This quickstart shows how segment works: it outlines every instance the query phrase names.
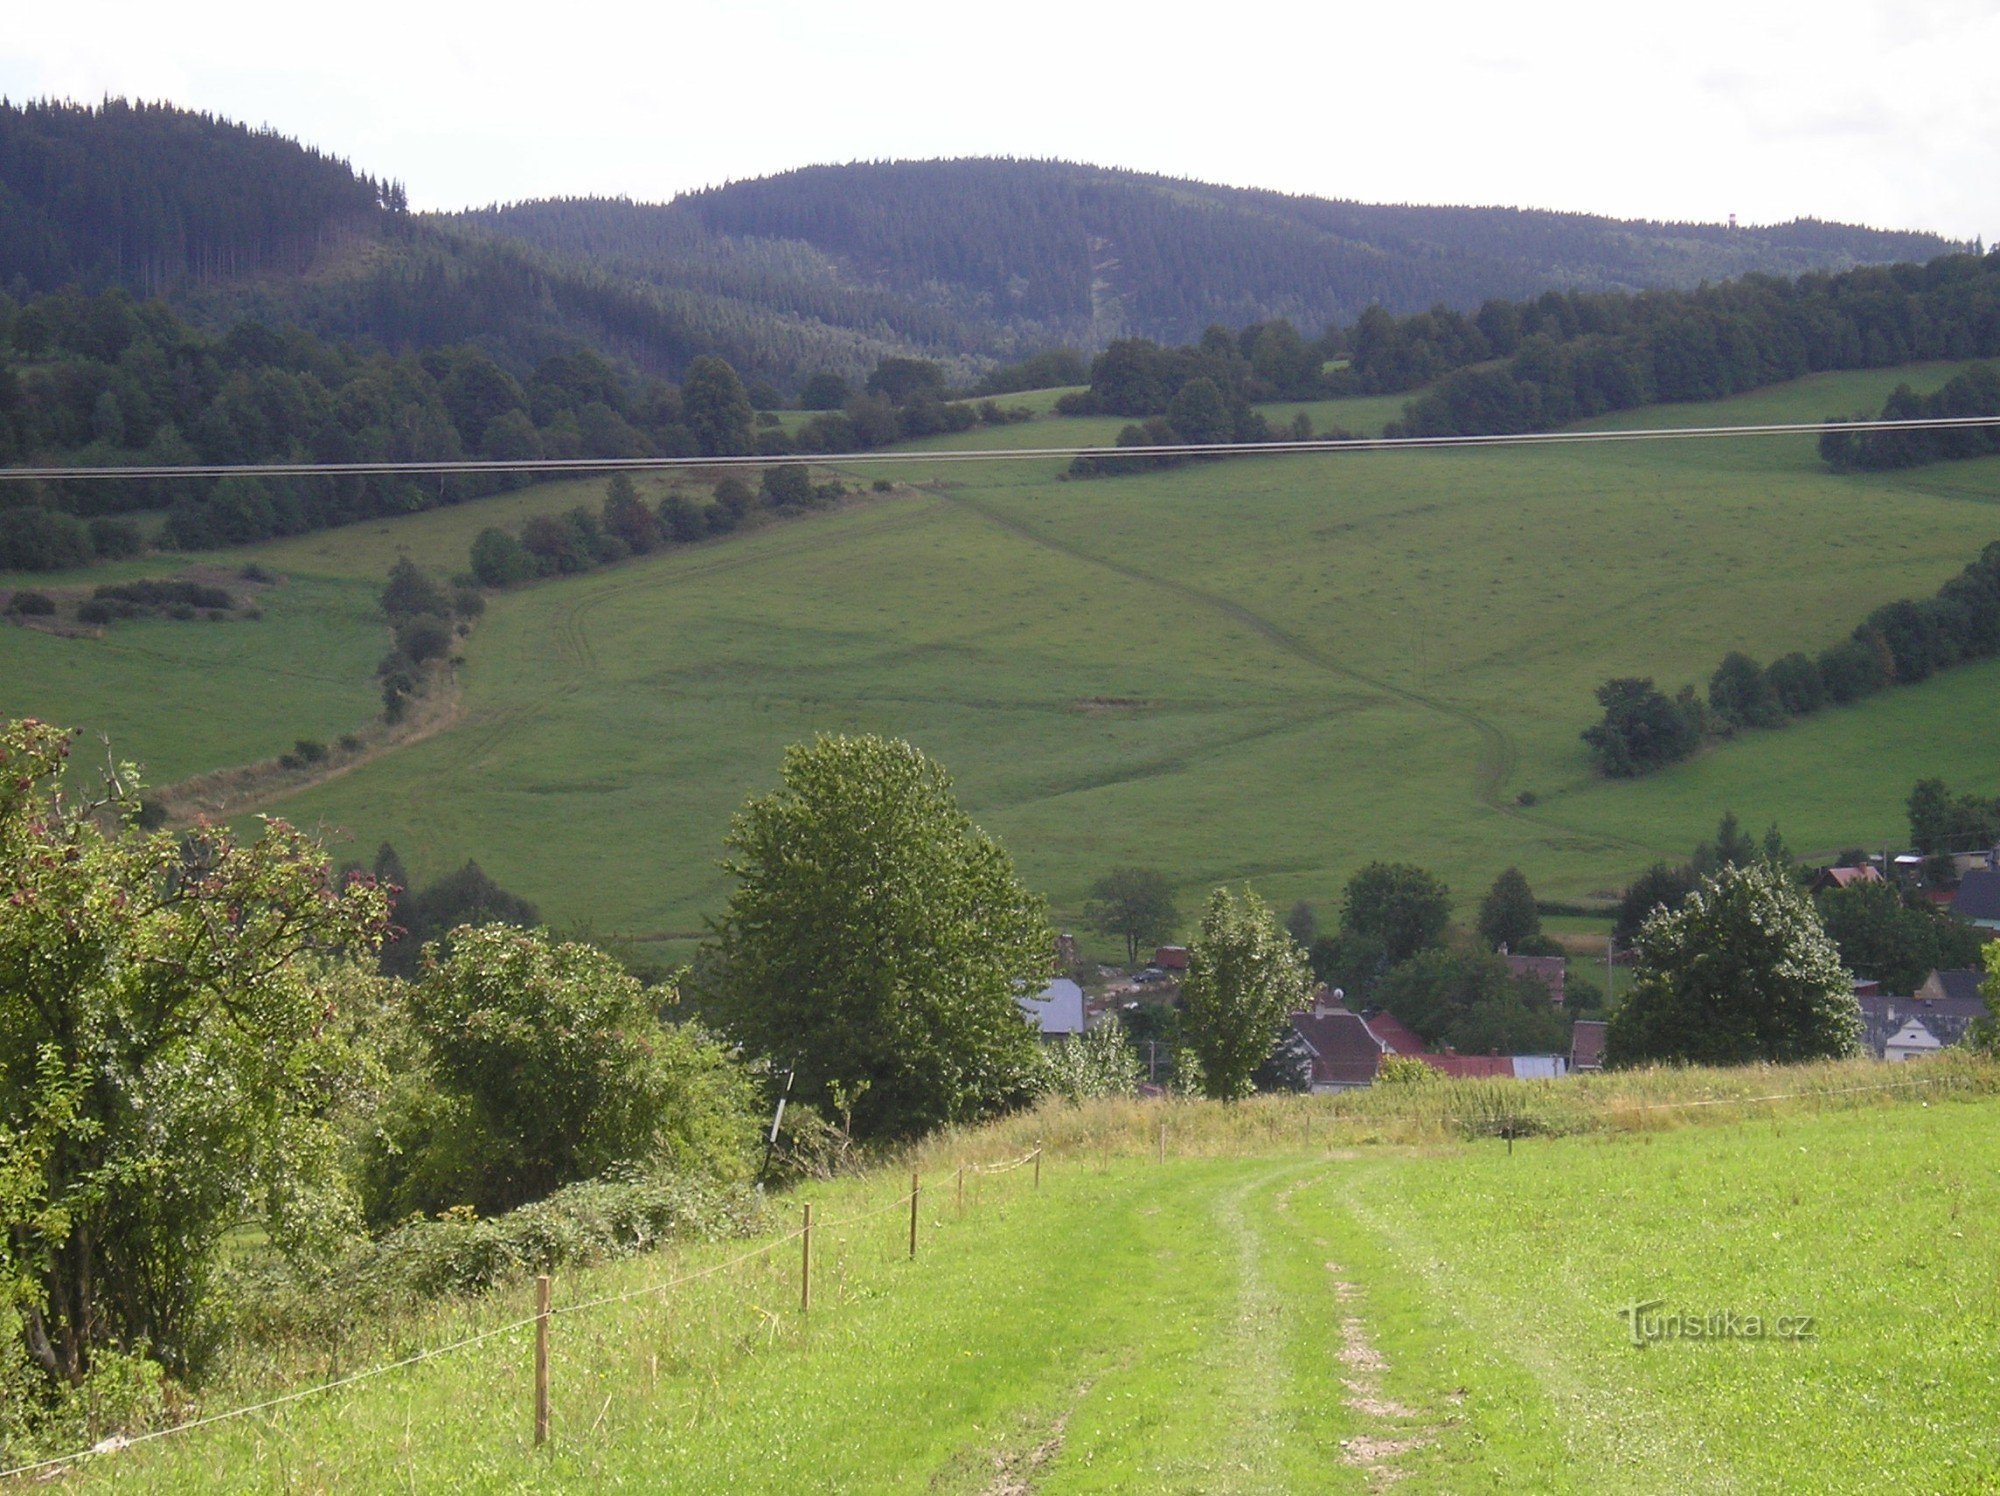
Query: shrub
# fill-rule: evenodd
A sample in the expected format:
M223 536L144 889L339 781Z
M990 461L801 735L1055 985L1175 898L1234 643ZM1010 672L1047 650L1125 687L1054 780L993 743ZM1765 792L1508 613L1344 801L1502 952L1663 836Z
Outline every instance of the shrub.
M90 600L78 605L77 617L80 622L93 625L101 625L109 623L115 617L115 610L111 604L98 600Z
M419 666L445 655L450 648L451 638L450 625L443 619L427 613L408 620L397 628L395 636L398 650L413 664Z
M95 553L86 524L72 515L36 505L0 509L0 569L36 571L62 570L89 564Z
M1139 1062L1118 1023L1113 1021L1074 1037L1056 1040L1041 1047L1033 1083L1040 1092L1074 1102L1136 1094L1141 1072Z
M33 591L20 591L13 594L7 610L22 616L49 616L56 612L56 603L46 594Z
M742 1177L757 1126L748 1075L697 1027L661 1023L652 996L609 955L578 942L554 942L546 933L491 924L454 931L448 955L427 952L426 970L411 996L410 1014L440 1088L465 1108L447 1132L462 1146L467 1130L483 1135L453 1198L490 1210L517 1205L622 1162L668 1166L686 1172Z
M1384 1055L1377 1066L1376 1084L1390 1086L1422 1086L1442 1083L1443 1077L1438 1070L1418 1059L1397 1055Z
M488 527L475 538L470 551L470 566L480 585L492 588L511 586L527 580L535 575L535 562L518 539L497 527Z
M143 540L137 525L129 519L112 516L100 516L89 521L87 528L95 553L102 558L127 558L138 554L143 547Z

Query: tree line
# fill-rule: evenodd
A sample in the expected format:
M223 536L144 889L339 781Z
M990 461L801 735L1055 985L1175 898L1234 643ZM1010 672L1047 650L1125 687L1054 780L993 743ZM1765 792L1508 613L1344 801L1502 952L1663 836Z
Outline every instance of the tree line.
M1727 654L1710 677L1705 700L1688 684L1670 699L1648 677L1615 678L1595 692L1605 715L1582 734L1601 772L1612 777L1636 777L1689 757L1706 737L1777 727L1830 706L1848 704L1895 684L1916 683L1954 665L2000 655L2000 542L1994 542L1930 598L1895 601L1875 609L1848 637L1813 657L1796 651L1763 666L1741 650Z
M2000 452L2000 424L1953 429L1910 430L1824 431L1819 440L1819 456L1836 472L1899 470L1945 460L1961 460ZM1877 417L1885 422L1961 417L2000 416L2000 374L1987 364L1973 364L1950 378L1940 389L1927 396L1917 396L1907 384L1899 384L1885 402Z

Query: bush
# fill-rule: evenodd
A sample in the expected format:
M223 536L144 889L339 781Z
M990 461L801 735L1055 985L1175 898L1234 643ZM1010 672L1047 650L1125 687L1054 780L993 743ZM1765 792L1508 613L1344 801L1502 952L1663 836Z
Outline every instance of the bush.
M1140 1065L1119 1024L1113 1020L1076 1037L1058 1039L1041 1047L1033 1083L1039 1092L1074 1102L1103 1098L1136 1095L1141 1072Z
M1376 1077L1376 1084L1390 1086L1422 1086L1442 1083L1443 1077L1439 1071L1421 1060L1405 1056L1385 1054L1379 1062Z
M128 519L111 516L100 516L89 521L87 528L94 549L99 558L118 559L136 555L143 549L143 540L137 525Z
M108 624L116 615L116 611L110 603L98 600L90 600L78 605L77 616L79 622L94 625Z
M43 593L32 591L17 591L10 600L7 611L23 616L48 616L56 613L56 605L53 599Z
M488 527L476 537L470 549L470 566L480 585L491 588L511 586L532 578L536 572L535 560L517 538L496 527Z
M427 952L426 969L410 998L411 1018L440 1089L464 1108L461 1119L445 1118L441 1133L465 1167L450 1197L425 1202L426 1209L466 1202L487 1210L511 1207L624 1161L722 1177L742 1177L757 1127L751 1086L743 1069L699 1028L661 1023L652 996L610 956L582 943L553 941L546 933L491 925L454 931L449 953ZM467 1134L480 1138L476 1150L465 1150Z
M0 569L35 571L62 570L89 564L95 553L87 526L73 515L35 505L0 509Z
M436 616L424 613L397 627L395 638L398 650L414 665L420 666L445 655L450 648L451 632L449 624Z

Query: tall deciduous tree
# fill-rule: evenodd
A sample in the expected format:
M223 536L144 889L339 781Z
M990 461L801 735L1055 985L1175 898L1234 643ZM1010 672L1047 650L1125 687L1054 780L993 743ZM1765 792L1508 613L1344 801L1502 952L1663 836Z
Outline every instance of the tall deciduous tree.
M739 376L726 360L706 355L691 361L681 389L682 420L694 435L703 455L728 455L751 451L755 413Z
M1304 1007L1310 992L1310 975L1305 958L1262 900L1246 889L1240 899L1219 888L1211 895L1198 937L1189 949L1189 970L1181 992L1182 1038L1200 1059L1202 1090L1210 1097L1233 1101L1251 1093L1254 1073L1269 1056L1289 1013Z
M1352 876L1344 892L1342 912L1342 935L1378 942L1385 962L1394 966L1419 951L1442 942L1449 924L1451 898L1448 886L1433 873L1414 865L1373 862Z
M1180 917L1168 879L1157 870L1135 867L1120 867L1100 878L1092 887L1084 915L1091 927L1105 934L1124 937L1127 945L1128 964L1137 965L1140 946L1155 944L1170 937Z
M1477 927L1481 940L1490 949L1507 948L1518 952L1541 935L1539 915L1532 890L1524 874L1516 867L1509 867L1498 876L1482 901L1477 919Z
M261 1210L274 1243L293 1255L324 1246L352 1216L337 1169L339 1140L328 1118L360 1068L306 955L372 946L385 915L385 899L369 880L338 884L319 846L280 820L247 844L218 829L141 834L130 766L108 771L102 795L64 778L69 734L32 720L0 727L0 1306L21 1329L29 1356L51 1379L78 1382L101 1350L147 1348L169 1364L184 1364L196 1342L224 1232L247 1211Z
M736 1032L751 1049L797 1069L795 1096L825 1105L838 1090L853 1101L853 1127L863 1135L912 1135L941 1124L975 1121L1025 1097L1032 1081L1036 1042L1014 999L1047 981L1053 946L1043 904L1020 885L1006 851L962 812L943 769L904 740L824 735L787 751L780 790L751 799L733 821L724 868L738 879L709 954L705 983Z
M1760 861L1721 869L1695 889L1677 911L1658 913L1640 929L1635 984L1609 1023L1607 1056L1614 1064L1790 1062L1850 1055L1857 1047L1861 1021L1849 974L1810 901L1780 869Z

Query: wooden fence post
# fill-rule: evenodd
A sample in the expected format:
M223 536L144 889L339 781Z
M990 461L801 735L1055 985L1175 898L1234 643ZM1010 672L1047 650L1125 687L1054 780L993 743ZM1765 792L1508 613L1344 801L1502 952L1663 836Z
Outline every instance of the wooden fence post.
M965 1166L961 1163L957 1169L956 1192L956 1214L961 1218L964 1213Z
M1158 1153L1158 1161L1163 1164L1166 1158L1167 1123L1162 1119L1159 1130Z
M912 1260L916 1257L918 1245L918 1221L920 1186L920 1175L914 1171L912 1175L910 1197L911 1205L909 1229L909 1255Z
M542 1273L537 1280L536 1336L534 1363L534 1443L538 1447L547 1442L550 1422L548 1369L549 1328L551 1304L551 1277Z
M803 1204L804 1220L802 1234L801 1281L801 1314L808 1314L811 1306L811 1285L813 1206L810 1202Z
M1034 1188L1039 1191L1041 1180L1042 1144L1037 1138L1034 1153Z

